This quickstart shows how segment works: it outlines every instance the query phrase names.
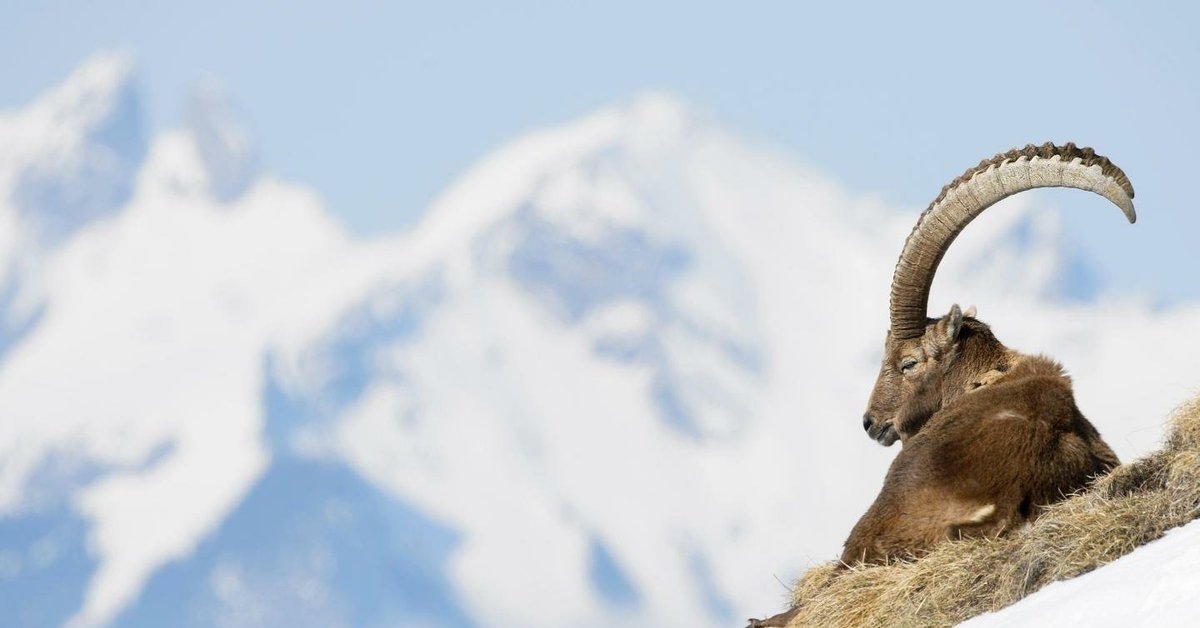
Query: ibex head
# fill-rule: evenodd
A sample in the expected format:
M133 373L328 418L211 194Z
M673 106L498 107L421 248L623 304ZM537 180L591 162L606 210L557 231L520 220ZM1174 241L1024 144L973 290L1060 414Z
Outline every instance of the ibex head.
M1098 193L1120 207L1130 222L1137 220L1132 201L1134 191L1126 175L1106 158L1070 143L1061 147L1048 143L998 154L952 181L922 214L908 238L895 269L891 290L890 327L885 341L882 364L862 424L870 436L886 447L917 432L928 417L959 395L985 383L991 372L1006 369L1007 350L992 334L988 326L974 319L973 308L964 313L956 305L942 318L931 319L926 316L929 293L938 264L957 235L986 208L1008 196L1037 187L1070 187Z

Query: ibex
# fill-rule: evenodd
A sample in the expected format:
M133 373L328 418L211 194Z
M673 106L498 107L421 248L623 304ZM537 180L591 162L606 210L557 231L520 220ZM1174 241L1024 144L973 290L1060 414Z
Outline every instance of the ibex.
M1001 534L1035 520L1043 508L1084 487L1094 477L1118 465L1118 458L1076 406L1069 377L1058 363L1046 357L1020 353L1002 345L985 323L975 319L973 307L964 313L956 304L942 318L926 318L927 302L935 270L955 237L982 211L1007 196L1038 187L1070 187L1098 193L1120 207L1130 222L1136 221L1131 183L1119 168L1089 148L1048 144L1000 153L953 180L920 216L900 255L891 285L890 327L885 340L881 368L861 424L870 436L886 447L900 439L902 448L890 467L879 495L851 531L841 557L842 564L883 563L896 558L916 556L949 539ZM752 621L751 626L784 626L799 608L763 621Z

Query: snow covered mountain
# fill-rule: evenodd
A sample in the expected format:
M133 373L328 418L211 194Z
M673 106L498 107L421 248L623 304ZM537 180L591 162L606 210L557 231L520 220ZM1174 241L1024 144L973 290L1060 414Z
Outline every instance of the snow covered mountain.
M201 91L180 128L146 139L128 59L99 55L27 109L0 114L0 323L0 603L16 626L728 626L783 604L785 585L809 564L836 556L845 533L873 496L892 454L862 436L859 418L877 366L892 264L919 208L897 208L843 189L811 165L739 137L669 95L648 94L570 124L521 137L486 157L438 199L413 231L361 240L346 235L310 190L260 172L253 146L220 96ZM1075 374L1080 404L1124 458L1151 448L1167 411L1194 390L1200 369L1200 307L1158 310L1111 295L1070 250L1043 195L1012 198L973 225L946 258L931 304L973 303L1009 345L1059 356ZM1080 210L1122 219L1100 199L1079 195Z

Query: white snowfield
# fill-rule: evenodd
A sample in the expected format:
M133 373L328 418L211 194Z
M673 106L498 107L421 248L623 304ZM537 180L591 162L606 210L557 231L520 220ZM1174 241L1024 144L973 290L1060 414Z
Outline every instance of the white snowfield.
M1023 628L1081 626L1100 628L1184 628L1196 626L1200 618L1200 521L1170 531L1163 537L1110 564L1076 578L1051 584L1012 606L998 612L982 615L959 625L963 628Z
M0 332L0 533L60 503L85 526L89 569L64 621L74 628L104 627L153 603L146 588L171 568L191 565L280 460L335 461L382 494L452 532L456 542L445 559L423 565L416 577L446 583L454 608L474 626L730 626L781 607L788 582L809 565L836 557L845 534L871 500L893 455L862 435L860 417L878 366L892 265L920 207L889 207L882 199L844 189L811 165L733 134L670 95L650 94L501 146L447 189L413 231L360 240L345 234L310 189L260 173L248 136L210 94L197 101L182 128L143 138L129 60L100 55L29 107L0 114ZM947 256L930 301L934 312L972 303L1007 344L1059 357L1073 374L1080 405L1125 460L1154 448L1169 410L1193 394L1200 379L1200 308L1193 304L1161 309L1099 289L1079 300L1063 296L1087 265L1073 256L1043 195L1006 200L970 227ZM65 542L50 537L36 557L20 548L0 551L0 593L62 566ZM324 572L306 581L307 601L353 624L351 610L376 603ZM195 580L219 599L257 598L231 570L212 569ZM1065 210L1094 212L1096 221L1124 219L1101 198L1079 193ZM279 417L266 389L308 402L309 413ZM422 625L468 625L467 621L421 617ZM338 564L334 554L313 553L315 564Z

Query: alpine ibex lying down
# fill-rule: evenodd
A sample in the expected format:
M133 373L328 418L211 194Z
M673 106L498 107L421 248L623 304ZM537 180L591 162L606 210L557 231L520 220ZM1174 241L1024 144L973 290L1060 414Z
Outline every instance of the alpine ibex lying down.
M953 240L983 210L1007 196L1038 187L1071 187L1098 193L1119 206L1131 223L1135 220L1132 186L1121 170L1089 148L1043 144L996 155L949 183L920 217L907 240L895 270L891 291L890 328L884 343L882 366L862 422L867 434L887 447L899 439L903 446L890 467L879 495L851 532L841 557L842 564L883 563L894 558L918 555L940 542L958 538L1001 534L1036 519L1041 509L1084 487L1090 479L1119 465L1117 457L1075 405L1070 379L1059 364L1047 357L1023 354L1004 346L985 323L975 319L973 308L964 313L955 305L941 318L926 318L928 296L936 268ZM783 626L795 610L751 625Z

